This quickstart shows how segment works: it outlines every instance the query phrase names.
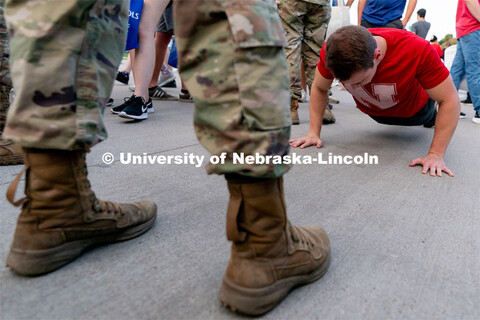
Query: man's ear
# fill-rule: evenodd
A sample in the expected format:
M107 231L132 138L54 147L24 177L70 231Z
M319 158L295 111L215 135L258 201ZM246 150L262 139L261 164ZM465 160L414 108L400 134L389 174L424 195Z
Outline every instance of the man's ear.
M382 53L380 49L378 48L376 48L374 52L374 60L378 61L377 62L381 60L382 56Z

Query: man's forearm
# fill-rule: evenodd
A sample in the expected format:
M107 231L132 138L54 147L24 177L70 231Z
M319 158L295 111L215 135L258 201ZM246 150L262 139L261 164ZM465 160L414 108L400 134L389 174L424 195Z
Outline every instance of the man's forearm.
M359 0L358 8L357 13L358 11L358 25L362 24L361 23L363 12L364 9L366 5L367 0Z
M407 24L410 19L413 12L416 6L417 2L417 0L410 0L408 4L406 14L404 19L405 25Z
M454 101L448 102L440 103L436 120L435 127L434 135L430 149L429 153L438 155L442 157L444 154L455 131L458 121L458 116L460 112L460 105Z
M324 91L317 89L312 86L312 90L311 94L309 107L310 117L310 123L309 134L313 133L318 136L320 136L322 125L323 117L325 110L327 106L328 96L328 91Z

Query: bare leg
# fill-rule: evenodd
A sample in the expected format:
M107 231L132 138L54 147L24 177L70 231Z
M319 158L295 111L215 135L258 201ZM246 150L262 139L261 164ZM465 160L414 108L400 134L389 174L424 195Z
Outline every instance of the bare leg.
M156 54L155 55L155 66L152 77L150 82L149 87L153 87L157 85L158 80L163 63L166 56L166 51L169 43L172 37L172 35L168 33L160 32L156 32L155 41Z
M133 69L135 81L135 95L140 96L147 102L149 98L148 91L148 86L151 80L155 62L155 47L154 30L159 20L169 1L170 0L145 0L140 21L139 30L139 48L135 49L135 58L133 64Z

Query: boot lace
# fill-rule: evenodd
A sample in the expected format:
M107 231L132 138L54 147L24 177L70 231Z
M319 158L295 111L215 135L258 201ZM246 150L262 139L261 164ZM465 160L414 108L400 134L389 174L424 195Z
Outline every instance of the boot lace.
M298 228L294 226L289 223L289 226L291 237L292 240L297 243L305 244L308 246L314 247L314 245L310 240L308 236Z
M123 214L125 214L122 207L120 204L113 202L108 201L104 201L97 199L95 200L93 207L96 213L102 212L125 215Z
M91 185L87 177L88 173L87 167L85 162L81 171L83 175L81 180L84 180L84 185L90 194L89 194L88 198L91 204L93 209L96 213L105 212L108 214L113 213L114 215L119 214L124 215L125 213L123 207L119 204L114 202L106 201L101 200L97 198L94 192L90 189Z

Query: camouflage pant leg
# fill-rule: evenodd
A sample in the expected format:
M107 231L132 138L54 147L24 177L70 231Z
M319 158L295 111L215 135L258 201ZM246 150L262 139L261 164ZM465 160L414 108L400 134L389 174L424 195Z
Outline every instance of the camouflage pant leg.
M104 104L110 96L116 71L124 50L129 0L46 0L42 1L6 0L5 13L10 33L10 59L11 75L17 96L8 113L5 136L24 147L48 149L79 150L89 148L107 137L103 121Z
M331 8L329 3L327 0L324 4L320 5L309 3L307 9L308 14L304 18L304 36L302 44L302 59L304 67L307 85L310 89L313 83L319 59L319 53L324 43L331 14Z
M9 53L8 35L4 15L4 8L5 0L0 0L0 133L2 133L4 128L6 113L8 109L9 105L9 93L12 86L10 77L9 68L9 61L8 63Z
M318 62L319 53L324 41L328 22L330 18L330 6L327 0L322 5L296 0L277 0L279 12L286 35L288 44L285 50L287 57L289 71L290 81L291 96L297 100L301 98L301 89L300 61L303 60L307 81L310 87L315 73L315 67ZM312 52L318 48L316 53ZM315 62L315 54L317 58Z
M251 0L176 0L175 5L175 30L180 59L180 72L183 80L194 98L196 108L194 118L195 131L200 143L213 155L227 154L226 164L215 165L207 164L207 173L235 173L258 177L280 177L290 168L282 164L236 164L231 160L234 153L270 155L287 155L289 148L290 123L289 108L289 92L287 68L283 48L285 41L278 15L273 1Z

